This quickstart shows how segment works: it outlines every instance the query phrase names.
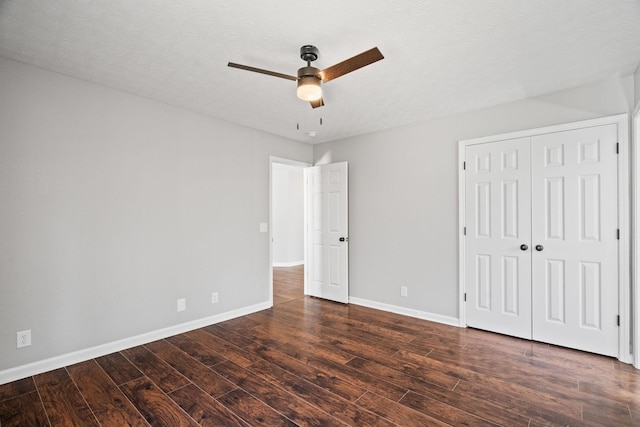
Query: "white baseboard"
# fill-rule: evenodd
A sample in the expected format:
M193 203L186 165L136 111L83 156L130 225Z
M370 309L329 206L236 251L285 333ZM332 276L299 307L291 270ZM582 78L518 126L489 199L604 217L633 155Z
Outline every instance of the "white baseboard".
M304 265L304 260L300 260L302 261L284 262L273 262L273 267L291 267L300 265Z
M204 318L149 332L139 335L108 343L47 359L0 371L0 385L56 369L85 361L123 350L207 326L270 308L273 304L265 302Z
M444 324L459 327L461 326L458 318L446 316L408 308L359 298L355 297L349 297L349 302L353 304L363 306L393 313L413 317Z

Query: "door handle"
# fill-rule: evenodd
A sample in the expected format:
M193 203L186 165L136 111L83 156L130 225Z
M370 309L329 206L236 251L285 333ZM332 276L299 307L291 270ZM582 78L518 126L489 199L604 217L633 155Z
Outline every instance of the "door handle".
M522 244L520 247L521 250L524 251L528 250L528 246L526 244Z
M541 251L545 248L541 245L536 245L535 248L537 251Z
M339 240L341 242L348 242L348 237L340 237Z

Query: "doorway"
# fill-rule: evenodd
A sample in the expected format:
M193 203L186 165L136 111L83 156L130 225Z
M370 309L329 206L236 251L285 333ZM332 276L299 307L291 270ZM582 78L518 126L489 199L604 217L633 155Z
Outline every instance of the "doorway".
M271 234L271 258L270 262L271 276L271 288L272 304L278 304L304 296L305 242L305 191L304 170L310 165L305 163L272 157L270 170Z
M271 157L269 181L270 197L270 255L269 259L270 273L270 303L274 303L274 268L303 265L303 294L348 304L348 165L346 161L313 166L300 162Z

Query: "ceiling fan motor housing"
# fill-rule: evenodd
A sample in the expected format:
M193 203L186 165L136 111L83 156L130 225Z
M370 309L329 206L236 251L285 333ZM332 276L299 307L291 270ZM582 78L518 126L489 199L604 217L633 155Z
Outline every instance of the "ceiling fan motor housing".
M319 74L320 70L317 68L309 66L305 67L299 68L297 73L298 77L298 81L304 77L314 77L320 80Z
M300 55L301 59L309 63L314 61L317 60L318 56L319 56L319 52L318 48L312 45L305 45L300 48Z

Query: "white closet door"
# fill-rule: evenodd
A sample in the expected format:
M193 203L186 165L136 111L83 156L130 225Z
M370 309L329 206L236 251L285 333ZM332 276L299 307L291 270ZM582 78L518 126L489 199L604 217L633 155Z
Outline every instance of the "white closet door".
M499 142L468 146L465 153L466 163L465 179L466 233L465 241L466 319L469 326L485 329L514 336L531 339L531 233L530 152L529 137Z
M617 196L617 158L616 154L617 126L612 124L532 137L532 235L533 309L533 339L545 342L612 356L618 355L617 309L618 299Z

